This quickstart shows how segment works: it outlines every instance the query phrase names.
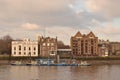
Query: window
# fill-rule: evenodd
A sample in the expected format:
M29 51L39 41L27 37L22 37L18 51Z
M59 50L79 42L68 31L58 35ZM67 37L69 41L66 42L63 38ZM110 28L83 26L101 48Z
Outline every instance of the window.
M24 47L24 50L26 50L26 47Z
M55 45L53 44L55 43L51 43L51 46Z
M29 49L30 50L31 50L30 46Z
M43 43L43 47L44 46L47 44Z
M56 42L56 39L54 39L54 42Z
M21 50L21 46L19 44L19 50Z
M55 55L55 51L51 51L50 55Z
M16 52L14 52L14 55L16 55Z
M31 56L31 52L29 52L29 56Z
M24 55L26 55L26 52L24 52Z
M42 51L42 53L44 56L47 52L48 51Z
M50 46L49 42L48 44L47 42L47 46Z
M87 53L88 49L87 45L86 47L85 45L85 53Z
M14 47L14 50L16 50L16 47Z
M96 43L96 40L93 42Z
M34 50L36 50L36 47L34 47Z
M19 52L19 55L21 55L21 52Z
M54 47L51 47L51 50L54 50Z
M48 38L48 43L50 41Z
M46 47L42 47L42 50L46 50Z
M36 52L34 52L34 55L36 55Z

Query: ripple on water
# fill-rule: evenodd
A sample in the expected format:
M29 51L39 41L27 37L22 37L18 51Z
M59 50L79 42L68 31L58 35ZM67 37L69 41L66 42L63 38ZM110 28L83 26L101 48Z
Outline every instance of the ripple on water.
M64 67L60 66L62 67L52 66L48 67L44 66L16 66L4 65L0 65L0 80L116 80L120 79L120 75L119 77L120 71L120 65L105 65L97 66L81 67L73 67L67 66L69 67Z

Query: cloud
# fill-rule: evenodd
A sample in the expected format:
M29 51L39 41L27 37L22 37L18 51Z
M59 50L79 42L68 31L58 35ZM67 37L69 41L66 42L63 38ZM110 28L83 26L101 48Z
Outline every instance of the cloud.
M120 31L119 26L114 26L113 20L117 17L118 18L120 18L119 4L120 2L119 0L34 0L0 0L0 29L1 35L4 34L9 34L13 35L13 37L21 38L28 37L32 38L37 34L44 34L44 27L46 27L46 35L53 37L58 36L58 38L64 41L65 41L68 45L70 37L75 34L78 30L82 32L80 33L88 33L89 31L93 31L97 35L101 34L106 35L116 35L120 34L119 31ZM115 39L120 40L119 36ZM120 21L117 21L118 25Z
M52 1L46 0L35 0L37 1L29 0L3 0L5 1L0 1L1 2L1 6L4 7L5 10L9 10L10 12L10 10L14 11L18 10L16 11L23 11L21 12L25 11L23 12L29 12L30 10L38 12L36 11L39 10L41 11L39 12L45 12L52 11L53 9L53 11L62 9L66 3L66 1L64 0L59 0L61 1L57 0L58 1L54 0L50 0ZM10 6L12 7L7 7ZM1 9L3 10L2 7Z
M94 27L99 25L96 25L96 22L99 22L99 24L105 22L109 21L108 20L107 18L102 15L104 14L101 14L97 13L97 14L94 12L92 12L87 9L90 9L86 7L86 4L88 0L74 0L76 1L70 4L69 5L69 6L76 14L80 24L78 25L81 27L82 27L86 28L91 26Z
M46 27L45 32L45 34L46 36L55 37L57 36L58 40L60 40L64 42L65 44L69 45L70 44L70 40L71 36L73 36L79 31L84 34L87 34L91 31L86 29L80 28L78 28L66 26L62 27L64 26L60 27L62 26L54 26L52 27Z
M21 26L21 27L28 30L36 30L40 27L36 24L26 23Z
M99 33L106 35L119 35L120 33L120 27L119 26L115 26L111 23L107 23L107 24L101 27L97 27L94 29L97 34L101 34Z
M0 7L2 11L1 12L1 21L11 24L12 23L20 24L24 22L36 23L41 25L50 26L50 27L53 26L75 26L84 28L89 25L90 25L90 21L94 18L101 21L105 21L103 17L101 17L101 15L98 16L94 14L88 12L84 10L81 9L85 6L82 6L79 10L79 7L77 6L73 6L77 11L78 14L77 14L73 11L69 5L71 4L69 3L74 4L75 2L75 5L81 5L79 1L78 3L79 0L51 0L52 1L46 0L35 0L37 1L29 0L14 0L8 1L10 0L3 0L5 1L1 1L1 7ZM3 7L2 3L3 5L4 3L4 9L2 9ZM85 2L84 0L82 3ZM83 0L80 0L81 1ZM18 3L20 4L17 4Z
M52 26L56 25L67 26L75 25L75 26L79 24L79 22L76 15L73 12L68 6L69 0L35 0L37 1L31 0L0 0L0 23L4 23L9 24L13 23L20 24L24 22L36 23L41 25Z
M111 41L120 41L120 36L119 38L120 34L120 27L118 26L116 26L111 23L108 23L102 26L96 27L92 29L94 33L98 36L99 39L104 39L105 40L109 39Z
M111 19L118 17L120 17L120 13L119 9L120 5L119 6L120 0L86 0L86 5L87 9L88 9L93 12L97 14L103 14L104 17Z

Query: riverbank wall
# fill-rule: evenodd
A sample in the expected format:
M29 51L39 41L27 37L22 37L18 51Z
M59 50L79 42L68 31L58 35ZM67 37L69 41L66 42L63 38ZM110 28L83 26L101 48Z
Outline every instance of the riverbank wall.
M64 59L68 60L75 59L79 62L78 63L81 61L85 60L94 65L99 65L104 64L108 65L115 64L120 64L120 56L110 56L106 57L73 57L75 58L71 57L73 58L69 57L60 57L60 59ZM30 60L30 59L34 60L38 58L44 58L42 57L30 57L32 58L28 57L12 57L7 55L7 57L5 54L4 56L0 56L0 64L7 64L11 61L22 60Z
M87 57L60 57L60 59L70 59L83 60L120 60L120 56L109 56L105 57L97 56L91 56ZM23 57L25 56L21 57L14 57L7 55L2 55L4 56L0 56L0 60L22 60L20 59L24 60L33 59L33 60L38 58L47 59L48 57ZM55 59L57 57L49 57L50 60L51 59Z

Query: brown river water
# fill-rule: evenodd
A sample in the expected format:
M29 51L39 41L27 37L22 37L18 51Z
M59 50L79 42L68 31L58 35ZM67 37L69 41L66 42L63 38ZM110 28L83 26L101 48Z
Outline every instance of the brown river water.
M84 66L74 67L76 66L19 66L5 65L1 64L3 65L0 65L0 80L120 80L120 65L118 64L104 65L106 64L100 65Z

